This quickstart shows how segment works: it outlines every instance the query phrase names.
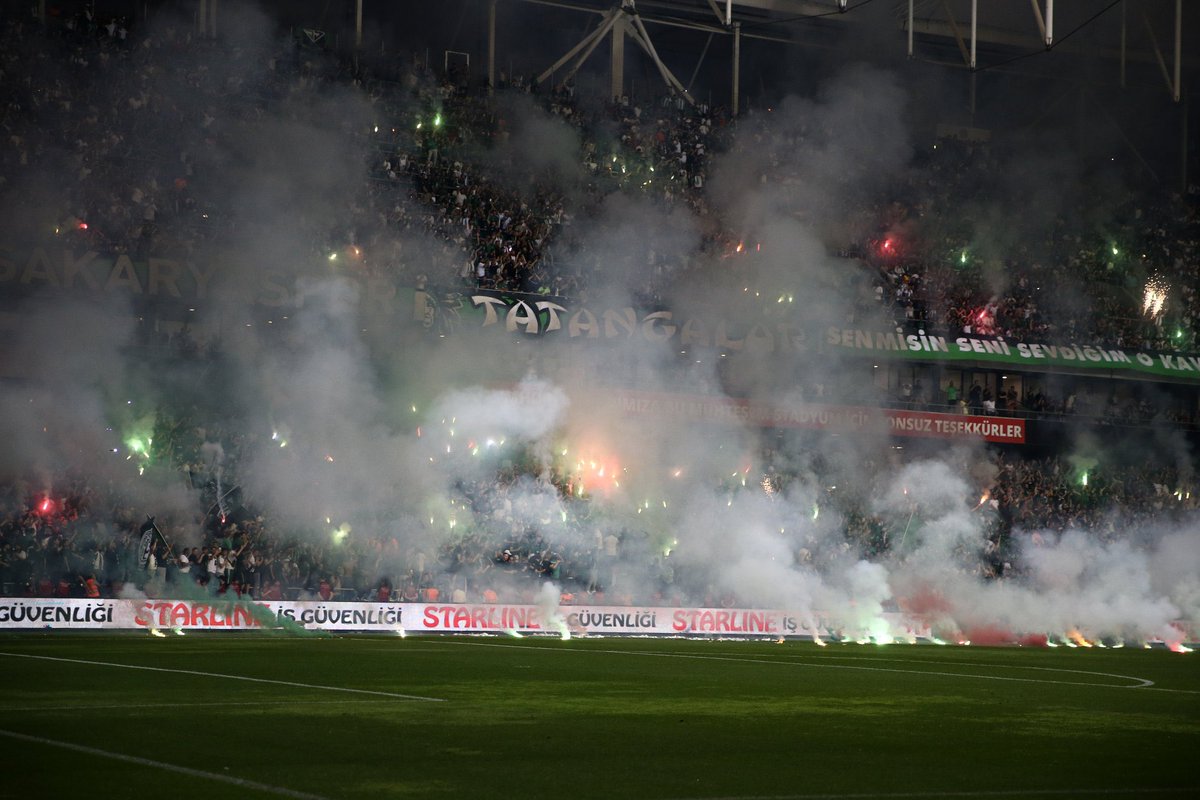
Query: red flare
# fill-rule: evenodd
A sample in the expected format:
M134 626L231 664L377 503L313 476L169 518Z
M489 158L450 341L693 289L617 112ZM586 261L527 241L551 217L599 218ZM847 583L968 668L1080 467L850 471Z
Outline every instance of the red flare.
M968 627L963 629L961 637L972 644L990 646L1010 644L1021 640L1010 630L999 626L991 625L982 625L977 627Z

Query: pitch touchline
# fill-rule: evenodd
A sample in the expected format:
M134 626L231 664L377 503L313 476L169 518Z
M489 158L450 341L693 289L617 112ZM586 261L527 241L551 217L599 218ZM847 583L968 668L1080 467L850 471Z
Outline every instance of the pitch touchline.
M235 777L129 755L113 752L78 744L5 730L0 730L0 736L74 751L86 754L169 771L189 776L198 777L230 784L240 787L301 800L327 800L322 796L270 785Z
M32 659L139 670L192 675L288 686L301 688L389 697L417 701L444 702L444 698L438 698L371 690L309 684L304 683L200 671L117 663L6 652L0 651L0 656Z
M952 665L974 667L983 667L1005 669L1019 669L1110 677L1139 682L1136 686L1118 688L1147 688L1153 686L1154 682L1147 679L1119 674L1061 668L983 663L938 661L938 665ZM814 658L827 658L831 660L846 661L879 661L901 663L931 663L915 659L883 658L873 659L856 656L823 655ZM787 659L810 659L815 657L798 655L785 655L779 657Z
M1153 686L1154 681L1128 676L1118 676L1138 681L1134 686L1124 686L1109 684L1001 676L977 675L929 670L916 670L836 664L822 664L809 662L779 661L768 659L752 659L744 658L657 653L636 653L649 656L720 660L756 663L779 664L793 666L834 669L887 672L1014 682L1027 682L1060 685L1101 687L1108 688L1141 688ZM620 651L603 651L607 652L622 652Z
M1164 794L1193 794L1200 791L1200 787L1182 787L1178 788L1107 788L1085 789L1078 788L1064 789L978 790L905 792L893 793L835 793L813 794L734 796L697 798L690 800L886 800L908 798L1004 797L1055 796L1065 795L1081 797L1093 796Z
M22 712L75 712L95 710L132 709L156 709L175 708L236 706L240 707L253 706L288 705L299 706L322 705L338 705L384 702L377 699L346 699L319 701L290 699L285 700L236 701L222 702L124 704L99 705L0 707L0 714Z
M547 648L534 648L518 645L478 642L455 642L456 646L474 646L519 649L528 651L551 652L601 653L636 656L767 664L787 666L899 673L1011 682L1026 682L1057 685L1136 689L1154 686L1152 680L1123 676L1140 682L1131 686L1097 683L1000 676L975 675L928 670L915 670L835 664L820 664L808 662L784 661L768 659L755 659L739 657L614 650L551 650Z

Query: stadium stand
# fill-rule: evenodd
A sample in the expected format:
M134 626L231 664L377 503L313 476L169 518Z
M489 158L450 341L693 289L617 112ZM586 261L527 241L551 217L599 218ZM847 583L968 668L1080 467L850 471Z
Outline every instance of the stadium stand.
M691 107L670 96L588 105L569 85L538 93L523 79L504 80L505 105L476 88L405 58L359 68L291 41L267 53L242 51L168 27L149 32L79 16L44 30L10 18L0 37L0 79L5 147L0 149L0 195L14 212L2 227L13 247L45 240L130 258L214 258L226 234L254 223L223 204L223 174L238 165L222 163L213 143L254 129L293 100L336 88L363 96L377 117L369 130L346 128L346 142L369 154L364 181L339 218L300 221L312 236L303 244L314 263L345 253L341 269L458 297L480 289L584 300L615 270L639 277L632 291L639 308L657 308L690 259L741 251L743 236L715 211L706 192L710 159L758 136L772 121L765 110L733 124L721 108ZM156 424L179 435L157 437L156 458L169 460L201 498L194 519L160 520L165 534L195 525L204 535L196 547L157 548L144 569L136 553L144 510L117 503L86 474L32 475L0 486L0 587L15 596L118 596L133 589L153 595L179 590L260 597L531 602L545 580L562 586L566 601L714 605L755 602L755 598L730 598L679 567L641 531L596 524L590 498L576 495L568 468L550 478L566 511L553 530L511 523L510 490L548 469L534 453L523 453L491 478L459 486L474 523L428 550L410 545L402 530L358 533L341 546L321 545L283 530L251 498L227 500L226 487L238 486L239 453L254 440L226 421L162 408ZM1046 234L998 257L958 210L977 207L1006 158L1002 144L942 141L919 152L903 176L847 215L856 221L831 249L860 262L871 277L857 311L907 333L1000 336L1013 341L1089 341L1112 346L1184 353L1197 347L1200 236L1194 195L1120 197L1100 218L1063 212ZM1183 517L1195 511L1190 459L1082 468L1058 454L1038 458L994 450L965 457L964 472L991 467L977 512L988 519L986 553L964 553L963 568L993 580L1021 574L1008 542L1013 529L1055 531L1084 527L1098 537L1120 536L1122 521ZM1197 422L1195 393L1181 399L1152 389L1104 393L1092 384L1047 378L971 392L964 382L946 397L942 383L898 380L870 400L894 407L1040 419L1076 417L1095 425L1163 424L1188 427ZM584 245L589 239L617 236L593 212L614 197L632 196L664 209L683 207L703 222L694 253L680 255L653 239L624 265L602 261ZM571 195L551 172L514 179L501 158L519 109L535 106L577 138L576 167L586 177ZM866 492L828 490L815 508L842 519L845 548L870 555L896 549L909 531L904 518L875 511ZM776 444L767 436L748 485L715 485L713 491L785 493L801 469L772 461ZM200 362L219 357L220 345L184 328L151 343ZM895 450L893 460L852 478L833 461L816 467L829 486L866 485L910 458ZM211 482L201 447L218 440L226 457L223 484ZM794 181L784 152L770 152L764 185ZM1153 279L1170 292L1166 310L1147 314L1144 288ZM823 383L807 392L826 401L861 401ZM815 542L796 553L802 563L838 557ZM432 245L415 253L398 244L419 233ZM775 141L803 147L802 130ZM21 202L31 185L43 186L35 202Z

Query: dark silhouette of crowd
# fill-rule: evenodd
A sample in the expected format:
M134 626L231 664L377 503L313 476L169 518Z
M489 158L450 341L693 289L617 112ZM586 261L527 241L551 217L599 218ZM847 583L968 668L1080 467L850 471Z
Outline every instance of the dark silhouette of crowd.
M547 467L528 453L484 478L458 482L458 521L438 520L433 532L407 519L338 530L294 532L237 492L200 476L196 513L157 518L152 550L143 563L139 548L148 517L130 505L117 503L82 476L37 490L28 482L6 483L0 509L0 588L4 595L28 597L153 596L427 602L533 602L544 583L554 582L566 603L725 605L754 599L723 596L701 570L681 567L662 543L670 525L664 521L635 525L605 521L604 505L576 488L581 477L561 463ZM1012 578L1022 571L1017 535L1038 544L1068 530L1084 530L1100 541L1114 541L1146 526L1182 524L1195 514L1190 462L1161 459L1134 464L1107 463L1071 456L1032 458L996 451L968 454L946 451L937 457L978 478L980 496L963 497L960 512L971 514L980 532L977 546L963 547L961 569L982 579ZM846 464L820 457L803 468L789 465L778 442L769 437L754 465L733 479L715 479L702 490L733 499L744 493L763 493L784 503L796 488L817 486L810 531L797 536L796 562L814 566L849 553L858 558L902 557L920 538L927 511L914 502L879 511L885 478L923 457L892 450L887 456ZM559 511L532 519L519 506L532 489L550 493ZM817 517L838 520L832 539Z
M495 97L463 76L436 73L413 56L347 62L296 39L255 47L200 38L179 23L129 31L124 22L79 17L44 28L9 19L1 36L5 147L0 155L1 193L40 216L15 213L4 231L15 246L56 236L102 252L214 258L212 244L229 231L251 223L223 202L221 142L290 112L288 100L341 86L368 101L376 121L364 130L352 119L343 132L347 148L364 153L367 180L338 220L311 219L309 248L314 260L343 258L344 269L383 275L405 286L500 288L580 299L618 274L646 306L665 303L664 290L690 263L738 251L745 236L713 211L706 190L710 162L742 138L772 152L761 182L781 186L805 177L791 174L787 148L804 146L806 131L783 129L766 109L732 124L725 109L689 105L676 95L592 103L569 84L553 87L505 76ZM1000 142L942 139L916 150L911 164L843 214L854 222L826 242L831 250L858 258L872 270L874 319L954 335L966 331L1034 341L1082 341L1171 351L1194 347L1197 304L1197 197L1124 191L1091 195L1086 215L1066 207L1039 225L1001 226L1005 196L991 190L1017 155ZM667 232L643 231L635 248L587 246L627 234L603 209L616 197L638 197L661 209L684 208L701 223L695 252L675 252ZM1149 314L1143 303L1145 284L1153 277L1168 289L1165 305ZM514 140L558 143L533 157L507 147ZM526 132L530 120L559 122L544 139ZM1021 238L1006 241L994 231L1013 226ZM415 232L427 244L412 247Z

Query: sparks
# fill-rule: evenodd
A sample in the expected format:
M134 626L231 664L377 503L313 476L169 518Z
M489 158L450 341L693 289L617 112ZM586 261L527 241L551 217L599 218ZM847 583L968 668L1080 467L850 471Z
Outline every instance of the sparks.
M1155 274L1148 279L1144 287L1143 298L1143 314L1153 320L1157 320L1166 309L1168 296L1171 288L1169 283L1159 275Z

